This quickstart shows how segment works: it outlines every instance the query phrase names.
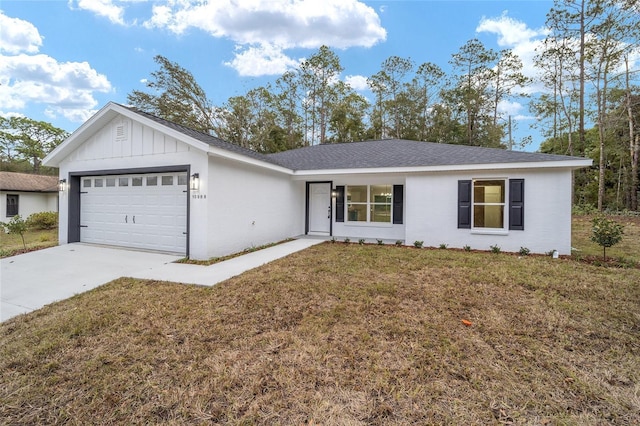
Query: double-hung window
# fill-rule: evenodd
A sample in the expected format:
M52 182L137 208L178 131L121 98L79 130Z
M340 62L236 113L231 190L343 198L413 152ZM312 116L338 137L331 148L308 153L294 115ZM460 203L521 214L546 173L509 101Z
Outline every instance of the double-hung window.
M480 228L505 229L504 215L505 211L505 180L473 180L473 228Z
M392 185L354 185L346 187L347 201L347 221L354 222L392 223L392 197L393 199Z
M524 230L524 179L517 178L513 179L486 179L464 180L458 181L458 228L485 230Z

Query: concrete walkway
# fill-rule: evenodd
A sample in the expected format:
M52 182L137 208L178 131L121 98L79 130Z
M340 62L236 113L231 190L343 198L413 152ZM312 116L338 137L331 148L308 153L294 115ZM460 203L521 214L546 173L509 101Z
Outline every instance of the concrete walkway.
M189 284L195 284L207 286L211 286L249 270L323 242L323 239L302 238L246 254L208 266L173 263L164 264L155 268L138 271L128 275L135 278L171 281Z
M209 266L203 266L172 263L181 256L90 245L78 243L59 246L7 258L0 260L0 321L4 321L17 315L33 311L53 302L65 299L96 287L123 276L211 286L246 271L322 242L324 240L302 238L244 255Z

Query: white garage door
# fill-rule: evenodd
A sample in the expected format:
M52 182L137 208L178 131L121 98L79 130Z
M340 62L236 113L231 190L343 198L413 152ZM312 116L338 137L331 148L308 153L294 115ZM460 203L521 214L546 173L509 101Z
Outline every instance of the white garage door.
M183 172L172 173L95 176L81 178L80 241L85 242L186 254L187 213L187 174Z

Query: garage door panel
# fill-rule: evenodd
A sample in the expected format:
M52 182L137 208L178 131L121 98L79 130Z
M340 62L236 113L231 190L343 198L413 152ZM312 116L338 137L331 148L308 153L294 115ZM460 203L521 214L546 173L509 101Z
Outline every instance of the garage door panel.
M186 209L187 202L186 185L177 185L179 173L164 173L158 174L103 176L81 178L83 185L81 197L81 241L85 242L182 253L186 253L186 226L187 222ZM95 181L102 181L105 185L95 185ZM88 186L84 185L86 180L93 180ZM170 185L161 185L162 182L173 183ZM183 176L179 181L186 182Z

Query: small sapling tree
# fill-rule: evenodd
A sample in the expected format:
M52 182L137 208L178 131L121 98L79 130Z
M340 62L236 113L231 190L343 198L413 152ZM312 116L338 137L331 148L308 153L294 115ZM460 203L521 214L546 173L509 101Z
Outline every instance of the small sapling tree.
M24 249L26 250L26 246L24 238L24 233L27 229L27 225L25 220L19 215L14 215L8 223L0 222L1 226L5 228L8 233L15 234L19 234L22 240Z
M624 226L614 221L607 218L603 215L597 215L592 221L592 233L591 240L599 245L603 247L603 260L606 261L606 248L610 247L620 242L623 234Z

